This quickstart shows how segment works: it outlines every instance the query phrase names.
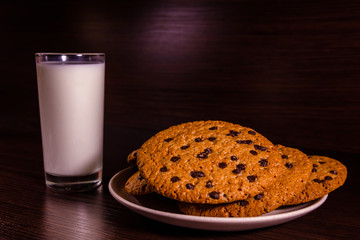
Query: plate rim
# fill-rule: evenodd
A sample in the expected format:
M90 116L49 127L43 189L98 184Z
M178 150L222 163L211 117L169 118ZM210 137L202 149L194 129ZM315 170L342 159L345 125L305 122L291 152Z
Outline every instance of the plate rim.
M297 209L281 213L277 213L269 215L264 215L253 217L238 217L232 218L218 217L196 216L159 210L137 204L128 200L121 196L116 191L113 186L116 178L117 178L126 172L131 170L135 170L135 166L132 166L125 168L115 174L110 180L108 186L111 195L120 203L131 210L140 214L147 217L149 216L138 212L141 212L153 215L160 216L183 221L196 222L209 223L220 222L223 224L239 224L244 223L249 224L260 223L268 221L280 220L290 218L294 219L305 215L311 212L319 207L327 200L328 194L316 200L298 205L294 205L294 209L297 206ZM121 186L120 189L121 189L125 186ZM304 206L300 208L300 206Z

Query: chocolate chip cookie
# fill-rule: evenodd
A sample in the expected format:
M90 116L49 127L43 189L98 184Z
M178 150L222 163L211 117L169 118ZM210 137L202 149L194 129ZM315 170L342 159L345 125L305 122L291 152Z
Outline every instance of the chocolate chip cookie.
M283 205L286 205L286 202L293 198L295 196L302 192L305 188L308 179L311 173L312 168L312 164L310 160L306 154L297 149L283 146L281 145L276 145L277 150L279 151L284 162L284 165L287 169L285 173L286 174L284 186L286 189L283 194L287 194L286 199L288 200L283 202Z
M281 155L269 140L254 130L243 126L222 121L195 121L174 126L160 132L145 142L137 153L137 164L141 174L154 189L154 191L166 197L180 201L194 203L208 203L213 204L234 202L256 196L275 183L278 177L282 175L284 171Z
M320 198L333 191L344 184L347 176L347 169L342 163L337 160L324 156L308 156L312 164L312 170L304 190L299 194L293 197L287 204L290 205L298 204L308 202Z
M132 175L127 181L125 184L125 189L128 194L135 196L139 195L143 195L148 194L152 192L152 188L147 182L141 175L139 171L138 171Z
M215 205L209 204L195 204L180 202L178 202L179 209L184 213L190 215L217 217L252 217L261 215L276 209L281 206L286 204L289 200L302 191L305 187L306 181L310 175L312 166L306 154L297 149L277 145L276 148L281 153L282 159L282 166L284 170L284 174L278 177L277 181L271 186L260 193L252 197L232 203ZM260 160L262 166L266 167L268 163L266 160Z

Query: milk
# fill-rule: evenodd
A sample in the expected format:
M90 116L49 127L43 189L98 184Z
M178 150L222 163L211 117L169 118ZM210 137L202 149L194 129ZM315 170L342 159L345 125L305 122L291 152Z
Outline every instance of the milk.
M104 79L105 63L84 63L64 64L60 62L44 62L36 64L38 80L38 88L41 124L44 164L45 172L55 176L80 176L89 175L97 172L102 169L103 146L103 121L104 99Z

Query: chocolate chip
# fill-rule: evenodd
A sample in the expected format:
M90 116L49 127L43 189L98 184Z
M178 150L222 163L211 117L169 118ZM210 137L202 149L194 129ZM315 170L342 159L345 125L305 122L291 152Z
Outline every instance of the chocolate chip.
M213 152L214 151L210 148L207 148L203 151L208 154Z
M232 172L237 175L238 174L242 173L241 172L241 169L237 168L232 171Z
M288 156L286 155L282 155L282 159L288 159Z
M192 184L188 183L187 185L186 183L186 188L190 190L192 190L196 187Z
M268 148L260 145L254 145L254 148L257 150L264 151L268 150L266 149Z
M265 194L259 193L261 194L257 194L254 198L255 200L259 200L263 199L264 195Z
M238 159L238 157L236 156L232 156L229 158L233 161L237 161Z
M238 206L239 205L243 207L247 206L249 203L249 202L245 200L241 200L238 202Z
M245 170L246 166L245 164L239 164L235 166L237 167L236 168L241 170Z
M252 135L256 135L256 132L252 130L249 130L248 133Z
M330 176L325 176L324 180L325 179L326 180L330 180L334 179Z
M219 128L216 126L209 128L209 130L217 130Z
M205 187L208 188L212 188L213 187L212 182L213 181L207 181Z
M318 162L321 164L325 164L327 162Z
M215 141L216 139L216 137L209 137L208 140L211 141Z
M322 181L318 179L313 179L313 181L317 183L321 183Z
M168 142L169 142L174 139L172 138L168 138L163 141Z
M291 169L293 168L293 164L291 163L286 163L285 166L286 168Z
M257 152L253 150L252 150L249 152L253 155L257 155Z
M223 162L222 162L218 164L219 168L223 169L227 167L227 164Z
M214 192L210 192L209 195L212 199L219 199L219 192L213 191Z
M253 142L252 140L237 140L236 142L240 144L246 144L250 145L254 143Z
M331 170L330 173L336 175L339 173L335 170Z
M257 177L252 175L248 176L247 177L248 181L250 182L254 182L255 181Z
M235 136L238 136L239 134L239 132L234 130L232 130L229 132Z
M142 175L140 174L139 173L138 180L140 181L144 179Z
M268 165L268 161L265 159L261 159L259 162L260 166L263 167L267 167Z
M229 136L230 136L234 137L239 135L239 132L234 130L230 130L229 132L230 133L226 135Z
M313 164L314 169L315 168L319 166L317 164Z
M191 177L196 178L205 177L205 176L204 172L200 171L194 171L190 172Z
M171 178L171 182L174 183L180 181L180 178L176 176L175 176Z
M201 138L197 138L196 137L195 142L200 142L204 140Z
M168 168L164 166L165 167L160 168L160 172L167 172L168 170Z
M197 158L203 159L206 159L208 156L208 154L204 152L203 152L199 154L198 153Z
M179 148L182 148L180 149L184 150L190 147L190 145L185 145Z
M173 157L169 160L173 162L178 162L180 159L180 157L176 156Z
M312 172L317 172L317 170L318 169L314 168L313 167Z

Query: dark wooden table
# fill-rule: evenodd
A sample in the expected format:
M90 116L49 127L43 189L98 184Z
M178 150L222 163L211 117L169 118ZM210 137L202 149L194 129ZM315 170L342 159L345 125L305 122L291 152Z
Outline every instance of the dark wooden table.
M0 58L1 81L0 92L1 111L0 128L0 239L356 239L360 234L359 174L360 160L360 1L309 1L305 0L285 1L119 1L115 4L109 1L48 1L24 3L4 0L0 2L0 20L2 54ZM318 154L336 158L347 166L349 174L345 185L331 194L323 205L312 213L291 222L269 228L240 232L217 232L186 229L150 220L129 210L113 199L108 190L108 182L113 175L125 168L127 155L155 133L172 125L183 122L208 119L217 119L241 124L255 129L274 142L298 148L309 154ZM104 157L104 184L95 191L84 193L59 193L46 188L44 183L40 128L34 56L34 52L106 52L106 87Z

